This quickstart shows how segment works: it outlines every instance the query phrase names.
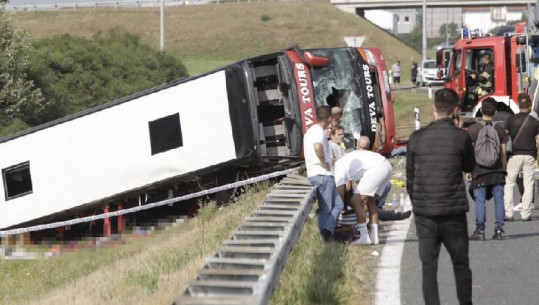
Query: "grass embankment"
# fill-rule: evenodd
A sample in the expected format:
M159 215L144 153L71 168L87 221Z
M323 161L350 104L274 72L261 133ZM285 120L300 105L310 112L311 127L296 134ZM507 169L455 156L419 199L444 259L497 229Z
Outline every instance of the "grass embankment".
M89 252L82 251L44 260L28 261L10 261L0 260L0 304L75 304L79 305L94 304L169 304L185 286L187 282L193 280L197 270L201 268L204 258L212 254L216 249L244 219L264 197L269 190L268 184L251 188L234 203L218 211L212 203L201 209L197 218L192 219L176 228L156 233L141 239L128 238L127 244L108 249L104 248Z
M419 54L390 35L364 19L337 9L326 1L317 0L296 2L273 2L167 7L165 11L165 48L167 52L183 60L191 75L204 72L239 59L277 51L295 44L303 48L345 46L344 36L367 36L363 45L381 48L389 64L400 58L403 62L413 59L419 60ZM17 26L26 30L36 39L65 34L88 37L115 27L120 27L125 30L139 35L144 42L159 48L159 8L142 8L138 9L84 9L73 11L18 13L13 16Z
M178 227L156 233L144 238L128 237L126 244L112 248L100 249L90 252L71 253L47 260L27 261L0 261L0 304L75 304L79 305L96 304L169 304L177 294L182 292L187 283L193 279L207 257L219 246L267 194L271 190L267 184L250 189L234 203L221 210L216 210L214 205L210 204L201 209L198 217ZM362 247L320 242L315 218L308 220L298 243L291 254L272 298L271 304L348 304L365 305L370 304L374 286L374 274L369 272L376 267L377 257L369 254L374 250L381 251L382 246Z
M396 129L396 138L400 140L408 139L410 135L415 129L415 115L414 108L418 108L419 110L420 123L422 127L432 122L433 118L432 106L434 101L428 98L428 94L423 91L419 92L419 90L415 93L408 89L402 89L400 90L394 91L395 97L394 109ZM434 87L432 90L432 94L443 87Z
M298 242L294 248L282 273L277 287L273 293L270 305L277 305L324 305L328 304L357 305L364 305L371 304L375 286L375 271L379 258L370 254L374 250L381 252L382 246L370 246L362 247L333 243L320 243L316 218L308 220Z

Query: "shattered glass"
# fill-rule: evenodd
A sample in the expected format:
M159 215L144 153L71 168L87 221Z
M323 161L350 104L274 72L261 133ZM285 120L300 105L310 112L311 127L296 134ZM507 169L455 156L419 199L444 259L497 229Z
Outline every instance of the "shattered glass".
M361 135L363 118L362 103L362 97L358 90L354 80L355 62L348 49L333 49L329 50L319 50L313 51L314 55L329 58L330 64L325 67L317 67L312 70L312 75L314 87L316 106L327 105L331 107L338 105L343 109L343 119L341 124L344 129L346 134L357 136ZM361 74L361 71L356 72Z

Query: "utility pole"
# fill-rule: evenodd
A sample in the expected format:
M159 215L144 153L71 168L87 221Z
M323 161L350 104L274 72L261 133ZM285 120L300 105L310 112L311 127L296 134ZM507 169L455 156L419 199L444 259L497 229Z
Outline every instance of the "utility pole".
M163 53L164 51L164 0L161 0L160 5L160 52Z
M447 9L446 12L446 17L445 30L446 46L448 45L449 39L449 32L448 34L449 28L448 29L449 21L449 9Z
M423 12L423 18L422 23L423 23L422 52L422 57L423 61L427 59L427 14L426 10L427 10L426 0L423 0L423 4L422 8Z

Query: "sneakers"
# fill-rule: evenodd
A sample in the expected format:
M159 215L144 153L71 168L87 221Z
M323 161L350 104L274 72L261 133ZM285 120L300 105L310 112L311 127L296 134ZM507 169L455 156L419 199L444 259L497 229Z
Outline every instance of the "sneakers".
M522 212L522 211L523 210L522 203L517 204L519 205L514 206L513 211ZM533 210L535 209L534 203L533 202L530 206L530 209Z
M482 230L476 229L469 238L469 240L484 241L485 239L485 232ZM504 239L503 234L504 233L503 229L495 229L494 234L492 237L493 240L502 240Z
M473 233L469 238L470 240L474 240L483 241L485 240L485 232L482 230L476 229Z
M328 242L332 240L333 238L333 233L330 231L326 229L323 229L320 234L321 235L320 237L321 241L326 242Z
M501 229L496 229L493 236L492 235L492 239L497 240L503 240L503 235L504 231Z
M410 211L412 210L407 210L409 211L401 212L397 212L396 215L397 213L397 218L398 220L402 220L406 219L410 217L412 212Z
M504 221L506 222L510 222L515 220L513 216L509 217L510 216L504 216Z
M354 240L354 236L353 235L348 233L348 232L339 231L335 231L333 237L334 241L338 243L346 243L351 242Z
M365 223L361 223L363 224L358 224L354 226L354 241L351 243L355 245L360 245L371 244L371 240L368 233L367 224Z

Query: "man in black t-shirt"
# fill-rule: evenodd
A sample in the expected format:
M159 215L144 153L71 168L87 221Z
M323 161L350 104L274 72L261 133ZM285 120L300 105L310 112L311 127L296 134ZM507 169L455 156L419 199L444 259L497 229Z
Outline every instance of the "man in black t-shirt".
M411 72L412 92L416 92L417 82L418 66L414 59L413 61L412 59Z
M496 163L490 167L482 166L476 162L472 173L467 173L466 177L470 184L470 192L476 203L476 229L470 237L471 240L485 240L486 202L490 197L493 197L495 210L495 227L493 239L503 240L504 229L504 201L505 169L507 163L506 150L506 145L508 138L506 131L501 125L495 124L493 126L497 133L500 144L500 148L499 157ZM489 97L482 102L481 113L482 111L484 124L479 122L472 125L467 129L474 145L477 143L479 134L481 129L493 124L492 119L496 112L497 107L497 103L494 99Z
M514 205L513 192L515 184L519 171L522 170L523 176L524 192L522 196L522 208L521 215L522 221L531 221L531 208L533 196L534 175L537 152L537 146L539 142L539 121L530 116L531 106L531 100L527 94L520 94L518 98L520 112L507 120L505 127L512 139L512 155L509 159L507 166L507 171L506 184L504 190L505 212L505 221L513 220L513 209ZM517 133L522 128L517 139Z

